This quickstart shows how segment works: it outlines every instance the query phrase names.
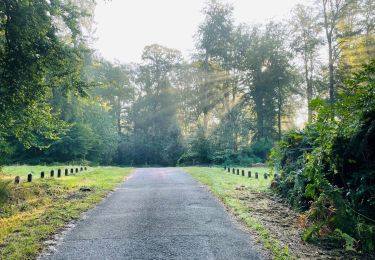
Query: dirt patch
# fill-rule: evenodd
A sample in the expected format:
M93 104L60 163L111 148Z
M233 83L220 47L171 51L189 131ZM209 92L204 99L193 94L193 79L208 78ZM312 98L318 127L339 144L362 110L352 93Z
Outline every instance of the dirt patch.
M235 193L238 199L245 203L249 210L252 217L253 217L270 231L273 237L288 247L290 252L298 259L353 259L354 255L339 249L328 249L304 242L302 238L305 222L305 217L302 215L289 208L280 198L273 194L253 191L247 188L241 187L235 189ZM366 259L357 255L357 259Z

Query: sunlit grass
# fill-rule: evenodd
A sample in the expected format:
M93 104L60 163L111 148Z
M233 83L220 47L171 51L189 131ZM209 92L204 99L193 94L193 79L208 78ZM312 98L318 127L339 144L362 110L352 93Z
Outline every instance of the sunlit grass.
M272 177L264 178L264 173L269 173L270 169L266 167L247 168L237 168L241 171L239 176L236 170L234 175L231 168L230 174L222 168L194 167L184 167L182 169L188 172L191 176L207 186L213 194L221 200L246 226L256 232L259 236L260 240L265 248L269 250L273 255L275 259L288 259L292 258L287 248L284 247L278 240L274 238L269 230L255 219L251 214L251 211L244 201L239 198L237 189L245 188L255 192L265 193L269 192L269 188L272 181ZM247 178L247 173L250 169L252 173L252 178ZM255 171L259 173L259 178L255 180L254 175ZM245 170L245 176L241 176L242 170L243 169Z
M19 165L17 166L3 166L2 170L5 176L15 176L26 177L29 173L33 173L33 177L38 178L40 177L40 173L43 171L45 172L45 176L48 177L52 169L55 173L55 177L57 174L57 170L61 168L63 176L65 169L69 169L69 174L71 168L75 168L73 169L79 168L79 170L81 166L77 165L52 166L47 166L39 165L35 166L23 165ZM90 169L90 167L87 168Z
M32 183L21 182L19 186L10 183L10 197L7 203L0 210L0 259L34 259L41 250L43 246L43 242L60 229L68 222L79 217L81 213L87 210L103 199L105 195L112 190L130 174L132 168L106 167L90 168L89 171L80 172L74 175L57 178L47 177L51 167L39 166L12 166L3 168L6 178L12 178L17 175L25 177L28 172L34 172L47 171L45 180L35 176ZM91 188L91 192L82 192L78 190L83 186ZM54 167L56 172L59 167Z

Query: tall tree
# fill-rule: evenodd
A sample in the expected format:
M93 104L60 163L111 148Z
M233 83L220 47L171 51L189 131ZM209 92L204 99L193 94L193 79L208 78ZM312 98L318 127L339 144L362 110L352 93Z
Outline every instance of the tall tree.
M177 96L175 91L174 80L176 73L176 68L179 67L182 61L181 52L155 44L145 47L142 57L143 63L140 67L140 73L137 82L141 91L141 95L135 102L131 110L130 116L133 123L133 132L128 143L123 146L129 145L133 150L133 162L137 164L155 164L172 165L176 163L182 152L181 133L177 118Z
M243 63L244 76L243 81L246 86L247 95L244 96L253 104L254 112L256 115L256 130L255 139L259 139L274 140L277 135L279 136L281 132L281 120L283 111L290 88L293 77L291 71L290 58L291 53L286 49L286 34L281 24L268 23L264 28L254 28L249 36L251 40L251 44L246 53L245 59Z
M34 1L21 1L5 0L0 2L0 123L0 139L5 140L11 133L27 147L36 146L43 147L48 145L48 140L57 138L63 124L53 112L47 101L51 94L51 89L58 87L67 90L72 90L78 93L83 93L87 83L81 79L82 52L79 47L81 30L78 22L81 15L79 11L71 2L42 0ZM66 43L61 37L60 33L63 27L69 29L70 44Z
M323 27L324 27L328 50L328 58L329 80L329 97L331 105L333 105L335 101L335 63L338 59L337 44L336 46L338 36L337 34L338 32L337 27L345 12L352 1L353 0L319 0L320 10L323 22Z
M202 61L204 73L204 80L202 84L203 94L202 98L203 100L203 125L206 132L208 128L208 115L212 106L212 101L209 97L210 88L218 87L210 79L209 74L213 72L210 65L210 62L220 64L226 73L226 77L220 79L225 82L224 86L226 87L224 90L222 99L228 99L229 95L228 87L229 83L229 71L231 68L231 51L233 24L233 20L232 16L233 8L231 5L224 4L216 0L211 0L203 11L205 18L204 22L199 26L198 35L197 48L199 53L198 55ZM235 98L235 91L234 93L233 98Z
M350 76L353 72L357 72L360 70L363 63L368 63L371 59L375 57L375 51L374 47L375 43L375 3L372 1L362 0L352 1L349 8L347 8L338 26L339 37L337 41L340 53L338 69L341 80Z
M125 116L127 112L129 104L134 100L134 86L130 79L131 69L124 65L120 64L113 64L107 61L101 60L96 62L96 65L91 67L88 73L90 78L96 81L98 87L93 89L90 93L94 96L108 102L110 113L116 119L117 131L119 135L123 134L127 128Z
M317 21L317 16L314 12L313 8L298 4L293 10L293 15L290 20L290 24L293 35L293 39L291 43L291 46L296 53L299 54L302 59L303 63L304 77L306 85L306 93L308 108L308 122L311 122L312 116L312 110L309 105L313 97L313 90L314 78L316 73L319 53L319 48L321 44L320 35L321 29Z

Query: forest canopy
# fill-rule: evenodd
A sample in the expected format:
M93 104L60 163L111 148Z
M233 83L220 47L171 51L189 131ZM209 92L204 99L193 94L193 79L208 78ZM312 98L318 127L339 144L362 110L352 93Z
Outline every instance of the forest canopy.
M302 123L295 120L305 107L308 112L307 122L313 122L318 111L312 104L317 97L333 106L341 92L347 91L344 82L374 57L374 3L365 0L351 1L318 0L311 5L296 5L289 20L254 25L236 24L233 15L233 6L217 1L208 1L203 11L204 19L196 30L194 52L191 59L184 58L181 52L155 43L145 46L140 63L115 63L107 61L87 46L92 41L94 0L16 1L7 0L0 4L1 95L0 100L0 150L2 163L21 162L29 163L86 161L99 164L144 165L209 164L228 164L249 165L267 160L271 149L289 130L300 129Z

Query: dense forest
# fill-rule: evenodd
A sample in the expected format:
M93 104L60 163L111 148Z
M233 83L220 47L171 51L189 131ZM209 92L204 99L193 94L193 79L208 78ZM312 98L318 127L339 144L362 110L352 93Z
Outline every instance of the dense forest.
M216 0L208 1L203 11L205 19L196 30L194 52L189 59L184 58L180 51L156 44L145 46L140 64L123 64L106 61L91 47L95 1L90 0L22 1L2 0L0 7L0 164L29 163L87 163L105 165L157 165L166 166L202 164L235 165L250 165L261 162L268 162L274 167L275 179L273 188L299 210L309 212L309 219L315 223L306 232L305 239L310 240L328 233L348 246L374 252L375 241L375 2L371 0L317 0L308 5L296 5L286 21L252 25L238 24L233 19L233 7ZM306 114L306 122L297 122L301 114Z
M179 51L155 44L144 47L141 64L119 64L106 61L88 47L93 26L94 1L49 1L24 2L4 1L1 6L1 68L2 74L1 117L2 124L0 133L2 162L25 162L29 163L86 161L101 164L140 165L213 164L232 164L249 165L266 160L270 150L286 131L296 128L296 117L316 96L334 104L339 92L345 89L342 82L374 56L374 4L370 1L321 1L312 6L297 5L288 21L278 23L272 22L262 25L234 24L232 6L216 1L208 2L204 10L205 19L197 29L195 38L196 48L190 60L184 59ZM308 106L308 121L313 121L314 107Z

